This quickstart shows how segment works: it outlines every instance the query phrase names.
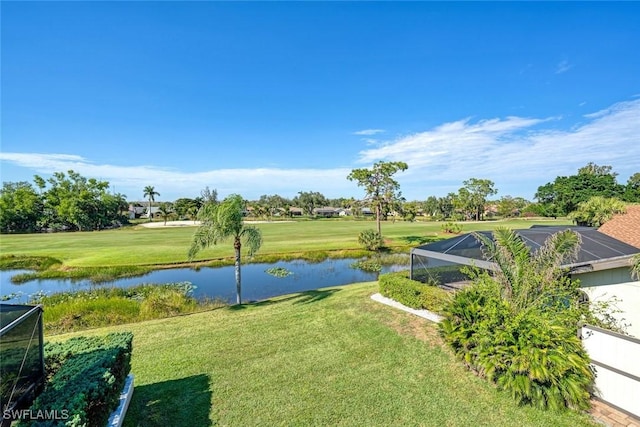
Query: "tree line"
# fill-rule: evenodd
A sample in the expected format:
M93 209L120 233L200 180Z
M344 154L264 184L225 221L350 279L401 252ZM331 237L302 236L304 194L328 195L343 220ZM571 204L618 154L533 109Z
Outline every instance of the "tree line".
M364 198L328 198L318 191L301 191L292 199L277 194L260 196L257 200L245 200L245 207L253 217L268 219L278 216L294 216L294 208L301 209L303 215L313 216L316 209L329 206L348 210L352 216L361 216L368 210L375 215L378 224L391 216L410 221L421 215L437 220L483 220L487 214L501 217L528 216L562 217L570 216L579 223L598 225L612 213L618 212L625 203L640 203L640 172L632 175L625 184L617 183L617 173L609 166L590 163L579 169L575 175L559 176L552 182L539 186L533 201L508 195L492 199L498 192L494 182L485 178L472 178L465 180L457 192L451 192L442 197L430 196L423 200L408 201L402 196L399 183L392 177L395 173L407 170L405 162L378 162L370 169L353 169L347 178L364 188ZM109 192L109 182L84 177L71 170L66 173L56 172L48 180L35 176L33 184L26 182L5 182L0 192L0 233L53 231L80 231L105 229L126 223L128 204L124 195ZM152 186L146 186L142 191L149 212L154 202L158 209L157 214L164 219L195 219L199 210L208 202L217 202L217 190L205 188L197 198L180 198L172 202L155 203L155 198L161 194Z
M124 214L129 206L123 194L109 192L109 182L84 177L71 170L67 173L55 172L48 180L36 175L33 184L26 182L4 182L0 194L0 232L5 233L51 231L80 231L99 230L119 226L128 220Z

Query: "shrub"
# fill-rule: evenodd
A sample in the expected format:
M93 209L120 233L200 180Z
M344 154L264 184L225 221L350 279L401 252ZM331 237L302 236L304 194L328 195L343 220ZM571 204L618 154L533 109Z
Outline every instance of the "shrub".
M68 414L68 419L40 421L21 421L19 426L94 426L105 425L110 414L118 405L120 393L130 369L133 334L126 332L121 332L99 337L77 337L61 343L47 343L45 347L45 363L48 369L48 380L44 391L35 401L30 409L35 413L49 413Z
M510 393L518 403L553 409L569 408L584 409L589 408L590 390L594 377L589 365L589 359L576 333L577 322L585 317L588 308L579 302L578 283L570 280L559 266L565 260L575 258L579 244L579 236L570 230L557 233L547 239L544 245L534 252L512 231L505 229L496 229L493 234L495 243L481 235L476 235L482 242L486 257L493 260L498 268L490 274L485 271L469 270L474 284L457 293L444 310L444 318L440 325L441 333L454 352L468 367Z
M585 409L589 406L589 389L594 377L589 365L589 359L573 327L569 327L558 317L536 309L523 310L515 314L504 300L499 297L499 290L484 286L472 286L457 293L445 309L445 318L440 325L442 335L454 352L468 367L510 393L517 402L543 408L559 409L567 407Z
M377 251L382 247L384 243L381 235L376 231L372 229L367 229L359 233L358 237L358 241L365 249L373 251Z
M409 279L407 271L382 274L379 277L379 288L381 294L411 308L420 309L426 309L437 313L441 313L445 304L449 301L450 297L448 292L436 286L423 283Z
M350 267L354 269L359 269L366 272L380 272L382 269L382 265L378 262L374 260L366 259L362 259L350 264Z
M441 225L441 228L442 232L446 233L455 234L460 234L463 228L464 227L460 224L452 222L448 222L446 223Z

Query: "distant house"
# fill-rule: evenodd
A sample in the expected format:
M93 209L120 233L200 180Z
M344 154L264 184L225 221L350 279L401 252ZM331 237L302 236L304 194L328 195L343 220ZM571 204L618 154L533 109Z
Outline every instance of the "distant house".
M323 217L335 217L339 215L339 210L333 207L323 207L321 208L314 208L312 212L314 216Z
M366 207L365 207L361 209L361 214L364 216L371 216L375 215L375 211L374 213L370 208Z
M151 218L154 218L158 216L160 207L157 207L151 206ZM149 216L148 207L146 208L144 208L144 213L139 217L142 218L149 218Z
M302 208L294 207L290 207L289 210L290 215L293 216L302 216L303 214L303 210Z
M130 203L129 206L128 211L128 215L129 219L133 219L142 217L142 215L146 212L147 208L147 207L142 205L138 203Z

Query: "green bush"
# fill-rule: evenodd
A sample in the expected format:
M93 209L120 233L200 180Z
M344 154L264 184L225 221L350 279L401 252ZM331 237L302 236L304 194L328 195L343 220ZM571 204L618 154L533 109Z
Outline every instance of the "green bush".
M426 309L440 314L450 298L450 294L446 291L438 287L409 279L407 271L382 274L379 277L379 285L380 293L384 296L392 299L406 306L417 309Z
M18 426L98 426L105 425L110 414L118 405L120 393L130 369L133 334L126 332L120 332L97 337L77 337L61 343L47 343L45 347L45 362L48 372L48 380L42 394L37 397L31 408L32 413L48 413L69 414L67 419L39 421L21 421Z
M368 229L360 232L358 236L358 243L368 250L375 251L379 250L384 244L382 237L378 232L372 229Z
M455 234L459 234L462 232L463 226L460 224L452 222L448 222L446 223L441 225L441 228L442 232L446 233Z
M594 377L589 365L589 359L573 327L568 327L558 317L536 309L523 310L515 314L495 289L483 285L469 287L457 293L445 309L445 318L440 325L442 335L458 357L471 369L495 383L500 388L510 393L519 404L527 404L541 408L561 409L566 407L584 409L589 407L589 389Z

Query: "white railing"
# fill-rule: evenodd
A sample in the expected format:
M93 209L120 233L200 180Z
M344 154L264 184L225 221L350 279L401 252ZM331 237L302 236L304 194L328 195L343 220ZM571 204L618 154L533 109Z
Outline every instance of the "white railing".
M589 325L583 325L578 332L591 361L592 366L596 372L595 388L594 393L595 397L612 406L622 410L640 419L640 339L638 339Z

